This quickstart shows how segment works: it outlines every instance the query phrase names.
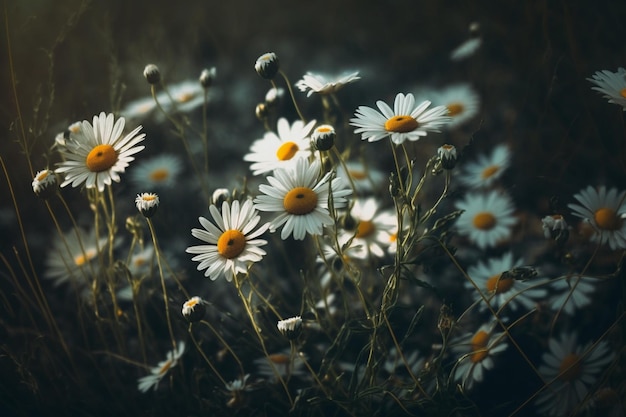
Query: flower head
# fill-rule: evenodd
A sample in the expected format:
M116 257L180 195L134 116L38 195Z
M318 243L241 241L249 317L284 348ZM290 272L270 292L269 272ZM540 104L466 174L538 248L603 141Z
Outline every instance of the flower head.
M471 188L481 188L491 186L497 179L501 177L505 170L509 167L511 155L508 146L504 145L499 145L492 149L491 154L480 154L476 161L470 162L463 166L463 170L459 177L460 182Z
M344 233L347 238L352 238L353 250L350 255L359 259L367 259L373 256L379 258L385 257L385 248L391 244L393 230L397 228L397 218L390 210L381 210L375 198L368 198L363 200L356 200L350 212L350 218L354 219L355 223L353 230L349 230ZM340 241L344 240L340 235Z
M347 202L345 196L351 194L351 190L345 188L345 184L342 179L338 178L331 179L331 172L319 179L321 164L317 159L310 164L307 158L300 158L293 167L276 169L273 176L268 176L267 179L270 185L262 184L258 187L262 194L255 198L255 207L260 211L275 212L279 214L270 222L270 231L274 231L283 226L281 237L285 241L292 233L295 240L303 240L307 233L310 234L321 235L324 226L333 225L333 220L329 212L329 195L332 195L332 200L335 208L340 208L345 206Z
M449 128L456 127L475 117L480 109L480 97L470 84L464 83L459 83L448 86L440 90L431 91L428 98L435 106L444 105L448 110L447 114L452 120L444 127Z
M255 70L262 78L267 79L273 79L279 70L279 60L276 54L272 52L261 55L256 61L255 64Z
M569 204L568 207L573 210L573 214L581 218L590 223L595 232L592 236L592 240L600 244L604 244L608 243L611 249L626 249L626 191L619 192L616 188L607 189L604 185L596 189L589 186L573 196L581 204Z
M448 170L452 169L456 166L457 156L457 151L455 145L444 144L439 148L437 153L440 160L443 168Z
M180 341L176 349L169 351L166 357L166 360L160 362L157 366L152 368L150 374L138 379L138 388L143 394L152 388L157 389L160 381L169 371L177 365L185 350L185 342Z
M143 74L149 84L156 84L160 82L161 78L161 74L159 69L156 65L152 64L148 64L144 69Z
M440 132L439 128L452 120L447 115L449 110L444 106L440 106L429 109L431 101L425 101L416 106L414 96L410 93L405 95L399 92L396 96L393 110L385 102L378 100L377 104L379 111L366 106L360 106L355 113L355 118L350 119L350 125L357 127L354 132L361 135L361 140L377 141L389 136L394 144L401 144L406 140L415 141L431 132Z
M32 182L33 191L37 196L45 199L53 195L57 191L58 187L58 182L57 178L55 174L52 170L46 169L41 171L37 172Z
M515 208L512 201L508 195L494 190L486 193L468 193L463 200L459 201L455 204L456 208L465 211L457 218L456 225L459 234L468 236L470 240L482 249L494 246L504 239L508 239L511 235L513 225L517 224L517 219L513 216Z
M290 126L286 118L280 118L277 123L277 134L273 132L267 132L262 139L256 140L249 149L252 151L244 156L245 161L253 162L250 167L254 175L270 172L279 167L292 166L297 159L307 157L311 154L309 133L315 124L315 119L305 125L301 120L296 121Z
M354 72L337 77L328 77L324 75L307 72L302 79L297 82L296 85L302 92L306 92L308 89L307 97L311 96L313 93L322 94L332 94L338 91L345 85L360 79L358 71Z
M241 206L238 200L233 201L232 205L223 201L221 214L215 205L211 205L209 209L215 224L203 217L198 218L204 229L192 229L193 236L207 243L206 245L192 246L186 249L187 253L196 254L191 260L199 262L197 270L206 270L204 275L214 280L223 275L229 283L238 273L245 273L251 263L260 261L266 253L260 246L266 245L267 241L257 238L267 230L269 224L265 224L254 230L260 221L260 217L253 205L252 201L248 199Z
M104 185L110 185L112 181L119 182L120 178L119 173L124 172L129 163L134 160L133 155L144 149L144 146L137 146L145 137L144 133L138 134L142 127L138 127L125 136L122 135L126 119L120 118L115 122L113 114L106 115L103 111L99 116L94 116L92 124L85 120L76 134L70 133L70 140L61 151L65 159L54 172L64 174L66 180L60 185L63 187L71 183L74 188L84 183L87 188L97 187L100 192L104 191Z
M190 322L195 322L200 320L203 318L206 311L205 301L201 297L197 296L193 296L184 303L182 307L182 314L184 318Z
M149 218L153 216L158 208L159 204L159 198L157 194L151 193L143 193L136 196L135 202L137 210L145 216L143 217Z
M577 275L567 275L551 280L551 287L557 292L550 300L549 305L556 311L561 311L567 314L573 315L578 311L590 304L592 300L591 295L595 290L598 279L593 277Z
M314 129L311 139L313 143L316 150L323 151L327 151L331 149L334 145L336 134L334 127L331 125L325 124L321 125Z
M181 158L173 154L162 154L137 163L130 173L130 180L138 187L146 189L171 188L175 186L177 182L177 178L183 169Z
M626 69L620 67L616 73L606 70L596 72L588 81L592 82L595 86L591 88L603 94L603 97L608 99L609 103L618 104L626 111Z
M301 316L296 316L283 320L278 321L277 326L278 330L283 334L289 339L292 340L296 339L299 335L301 331L302 325L302 320Z

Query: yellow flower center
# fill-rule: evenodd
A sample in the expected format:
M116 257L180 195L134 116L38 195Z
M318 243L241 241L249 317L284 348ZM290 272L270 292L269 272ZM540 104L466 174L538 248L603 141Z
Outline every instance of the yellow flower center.
M48 176L48 171L46 170L47 171L42 171L36 178L36 180L41 182L42 181Z
M85 253L82 253L74 257L74 262L76 266L82 266L86 263L93 259L96 255L96 251L93 247L85 251Z
M486 284L487 289L490 293L494 292L497 294L505 293L512 288L514 284L514 280L511 278L506 278L502 279L501 276L503 274L497 274L487 279Z
M312 189L305 187L296 187L288 192L285 196L283 202L283 206L288 213L296 215L302 215L310 213L317 207L318 197L316 193Z
M373 234L376 229L374 224L372 221L366 220L362 220L364 221L360 221L357 228L357 232L355 236L357 238L365 238Z
M285 354L280 353L276 354L272 354L268 355L269 360L275 364L282 365L289 364L290 360L290 357Z
M621 220L616 211L610 208L601 208L595 211L594 215L594 219L596 223L600 229L612 231L617 230L621 227Z
M146 194L141 196L142 200L146 202L151 202L157 199L157 195L151 194Z
M190 299L184 303L184 306L190 308L191 308L195 307L198 303L199 302L195 299Z
M276 155L279 160L284 161L292 159L299 149L298 145L293 142L285 142L277 149Z
M475 363L479 362L486 358L488 354L488 350L486 349L489 339L489 335L486 331L481 330L474 335L471 341L472 354L470 356L470 360Z
M464 111L464 106L462 103L454 102L446 106L448 110L448 115L451 116L456 116L460 114Z
M192 100L195 96L195 94L190 92L186 92L179 94L177 97L177 101L180 103L186 103Z
M320 133L327 133L332 131L331 127L321 126L316 129L316 131Z
M217 249L219 254L225 258L232 259L240 255L243 251L246 245L246 240L245 235L238 230L232 229L224 232L219 238L217 244Z
M404 133L413 131L419 127L417 120L410 116L406 115L397 115L387 120L384 125L385 130L389 132Z
M488 212L480 212L474 216L473 220L473 224L477 229L484 230L489 230L496 226L497 221L495 217L492 213Z
M394 233L390 235L389 240L392 243L397 241L398 235L397 233Z
M580 376L581 370L580 357L573 353L566 356L562 361L559 367L559 378L563 380L569 381L574 380Z
M140 267L146 264L147 263L147 259L143 258L138 258L133 261L135 267Z
M92 172L102 172L109 169L117 162L118 156L113 146L106 144L102 144L94 147L87 156L86 163L87 168Z
M491 177L497 173L500 169L500 167L496 165L492 165L484 169L481 174L481 178L483 179L487 179Z
M349 174L353 179L359 180L363 180L367 178L367 174L363 171L357 170L351 170L350 169Z
M160 168L162 169L157 169L151 172L149 176L152 181L157 182L161 182L165 180L169 177L169 170L168 170L164 168Z
M625 98L626 98L626 88L624 88L620 90L620 95Z
M159 371L159 375L163 375L168 372L168 371L172 366L173 362L170 360L168 360L161 368Z

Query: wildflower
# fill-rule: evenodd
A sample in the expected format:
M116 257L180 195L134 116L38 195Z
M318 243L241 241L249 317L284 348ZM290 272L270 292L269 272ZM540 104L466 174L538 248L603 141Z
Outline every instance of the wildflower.
M187 80L176 84L168 86L169 98L170 96L172 101L171 103L175 108L176 111L183 113L187 113L202 105L204 102L204 87L196 80ZM168 109L169 105L167 105L168 93L163 92L159 94L158 99L165 109Z
M457 157L457 153L455 145L443 144L438 150L438 156L441 162L443 168L448 170L453 169L456 165Z
M480 108L480 98L476 91L468 83L461 83L448 86L444 89L432 92L429 98L434 105L444 105L448 110L447 114L452 120L444 127L449 128L457 127L476 116Z
M468 193L463 200L456 202L455 207L460 210L465 210L457 219L456 226L459 234L468 236L470 240L482 249L489 247L493 247L501 241L510 237L512 232L512 227L517 223L517 219L513 215L515 209L509 195L495 191L491 191L486 193Z
M57 191L58 187L58 181L56 176L52 170L47 169L37 172L32 182L33 192L39 197L46 199L53 195Z
M616 188L612 188L607 191L606 187L602 186L597 189L589 186L573 196L581 204L569 204L568 207L573 210L574 215L582 218L592 226L595 232L591 237L592 241L602 244L608 243L611 249L626 249L626 191L619 192Z
M183 317L190 322L195 322L200 320L205 316L206 310L205 301L201 297L197 296L193 296L184 303L183 302L182 313Z
M348 161L344 164L340 164L337 169L337 177L346 178L350 177L355 188L358 193L365 194L373 191L384 184L386 177L381 171L372 167L366 165L360 161Z
M553 215L549 215L542 218L542 228L546 239L552 239L559 243L564 243L568 239L569 235L569 230L570 228L567 224L563 216L559 214L555 214Z
M212 204L219 207L222 206L223 202L227 202L230 200L231 196L230 191L226 188L218 188L213 192L211 200Z
M301 331L302 327L302 320L301 316L295 316L290 318L283 320L278 321L277 326L278 330L289 339L292 340L296 339L299 335Z
M392 230L397 227L397 221L396 216L389 211L379 211L379 205L376 199L372 198L368 198L364 200L356 200L350 212L350 216L356 221L356 230L349 230L345 233L350 237L354 236L353 243L355 250L351 252L353 257L361 259L367 259L372 256L383 258L385 254L383 247L387 247L391 242L391 238Z
M451 349L453 353L460 357L457 360L454 370L454 379L461 382L462 386L467 390L471 390L475 384L483 381L485 371L492 369L495 364L493 357L497 354L506 350L507 346L502 333L493 333L494 324L482 325L475 333L467 333L451 342Z
M597 71L591 78L586 79L596 85L592 89L602 93L604 98L607 98L609 103L618 104L626 111L626 69L620 67L616 73L607 70L601 71Z
M276 54L272 52L261 55L256 61L255 64L255 70L262 78L272 80L279 71L279 60Z
M346 85L360 79L358 71L336 77L337 78L326 77L325 75L308 72L295 84L302 92L306 92L308 89L307 97L310 97L313 93L324 94L333 94Z
M201 72L199 79L201 85L204 89L208 89L213 83L216 77L216 68L214 67L209 68L211 69L203 69Z
M145 139L145 133L138 134L142 127L138 127L125 136L121 136L125 123L125 118L119 118L115 124L113 114L106 115L103 111L99 116L94 116L92 125L87 120L83 121L80 130L77 134L71 134L70 139L62 151L65 161L59 163L55 172L65 174L65 181L61 184L61 188L71 183L74 188L84 183L87 188L97 187L100 192L104 191L104 185L110 185L112 181L119 182L120 178L119 173L124 172L129 163L134 160L133 155L144 149L144 146L135 146Z
M251 374L246 374L243 378L237 379L230 382L225 385L226 390L230 392L232 396L227 403L227 407L235 407L240 405L242 401L242 393L248 390L247 381Z
M334 142L336 135L334 127L330 125L325 124L317 127L313 132L311 139L313 143L316 150L322 151L326 151L330 150L334 146Z
M153 216L158 208L159 202L159 198L157 194L151 193L143 193L136 196L135 202L137 210L145 216L143 217L149 218Z
M499 178L510 165L510 149L505 145L497 145L492 151L490 155L484 154L479 155L476 161L470 162L463 167L463 171L459 177L461 183L471 188L481 188L490 186Z
M151 244L139 252L132 255L129 263L127 267L133 276L138 277L145 274L149 273L150 269L153 267L155 258L154 248Z
M130 173L130 180L138 187L146 189L172 188L177 184L177 179L183 168L182 160L177 155L171 154L162 154L140 162L133 169Z
M582 346L577 344L577 333L562 333L558 339L550 338L548 345L550 350L542 355L542 364L538 368L539 373L548 385L541 393L536 401L537 408L543 415L554 416L571 415L573 410L587 397L589 388L593 385L602 371L613 359L613 354L605 341L600 342L593 347L591 342Z
M558 293L550 299L549 305L556 311L561 311L567 314L573 315L577 311L585 307L591 303L591 295L595 290L597 279L593 277L578 275L569 275L557 278L551 281L551 287Z
M148 64L144 69L143 74L149 84L153 85L159 83L161 79L161 74L159 69L156 65L152 64Z
M468 268L467 274L495 310L505 305L509 306L511 310L516 310L520 305L529 310L535 307L537 302L544 299L547 294L547 289L539 286L546 280L521 281L507 276L504 273L523 264L521 260L515 261L511 252L507 252L502 257L489 259L485 262L480 261L475 265ZM470 290L474 289L474 285L466 281L465 286ZM484 310L488 307L483 301L479 305L480 310ZM481 294L475 294L475 299L482 300Z
M200 217L199 220L204 229L192 229L192 235L209 244L187 247L186 253L197 254L191 260L200 262L197 268L199 271L206 269L204 276L214 280L222 276L229 282L239 273L245 273L250 263L259 262L266 253L260 246L266 245L267 241L257 238L267 230L268 223L254 230L261 219L249 198L240 207L240 202L236 200L231 203L223 202L221 215L215 204L209 207L215 225L204 217Z
M166 360L162 361L155 367L151 368L151 374L138 379L138 388L143 394L152 388L157 389L160 381L169 371L171 369L177 365L185 350L185 342L180 341L176 349L169 351L166 357Z
M253 172L253 176L269 172L279 167L292 166L297 159L307 157L311 154L309 133L315 124L314 120L306 124L300 120L296 121L290 126L286 118L280 118L277 123L277 134L273 132L266 132L263 138L255 141L250 148L251 152L244 156L245 161L253 162L250 168Z
M126 104L124 108L120 112L121 116L128 120L144 119L151 115L152 112L156 109L157 105L152 95L147 97L143 97L132 101Z
M302 354L298 352L292 357L290 353L285 353L281 352L268 355L268 356L255 359L254 362L257 365L259 374L269 378L272 382L277 382L275 370L282 379L295 376L299 376L303 374L303 368L304 362L301 356Z
M444 105L428 109L432 102L427 100L416 106L414 96L410 93L406 95L398 93L395 99L393 111L385 102L379 100L376 104L381 112L366 106L360 106L355 113L355 118L350 119L350 125L357 127L353 133L361 133L361 139L370 142L377 141L389 136L394 144L402 144L405 140L416 141L429 132L439 132L439 127L448 123L451 119L447 116L448 110Z
M321 164L317 159L310 164L306 158L300 158L293 167L276 169L273 176L268 176L267 179L270 185L262 184L258 187L262 194L254 198L255 206L258 210L280 213L270 222L270 231L273 232L282 226L281 238L285 241L292 233L295 240L303 240L307 233L320 235L324 226L333 225L333 220L329 212L329 193L332 193L332 200L335 208L344 207L347 203L345 196L351 194L351 190L345 189L345 185L342 179L338 178L331 179L331 173L328 173L318 180Z

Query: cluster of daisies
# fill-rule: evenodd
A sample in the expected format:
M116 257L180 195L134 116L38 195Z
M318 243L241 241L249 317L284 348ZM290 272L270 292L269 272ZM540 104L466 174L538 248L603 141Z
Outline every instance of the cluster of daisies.
M208 209L210 216L198 218L201 228L192 228L191 235L203 243L185 248L199 271L212 280L223 278L238 285L268 253L267 233L277 233L282 241L313 241L309 247L316 251L314 268L323 290L319 304L332 314L339 287L346 276L358 285L381 279L375 270L393 261L398 248L399 225L406 221L388 194L382 198L378 190L387 188L387 175L365 161L347 158L334 144L338 132L331 124L278 117L275 129L269 129L252 143L244 158L259 191L234 199L227 190L217 190ZM453 228L456 238L473 260L462 274L463 286L471 296L471 307L467 310L479 324L450 340L450 379L468 393L485 379L503 353L511 350L510 329L523 318L547 305L556 313L572 316L592 302L597 279L582 273L565 273L555 278L540 277L509 247L519 222L514 202L503 180L514 159L508 144L497 144L488 152L457 165L457 147L446 143L438 149L437 160L463 195L452 203L457 212ZM61 159L54 170L39 171L31 183L36 194L46 198L57 191L57 175L62 176L61 186L83 187L98 196L108 190L144 148L142 125L125 132L126 120L144 120L158 108L161 115L190 111L207 101L207 93L215 78L215 69L202 72L200 81L182 83L165 92L128 104L119 118L103 112L89 120L73 124L55 140ZM480 111L480 97L468 83L458 83L439 90L425 89L395 95L392 105L380 99L375 107L359 106L348 122L358 140L351 147L388 139L394 150L438 132L455 129L474 119ZM535 400L538 411L548 416L569 413L585 400L601 372L614 360L608 342L583 340L575 331L564 331L549 340L536 372L542 383ZM626 249L626 192L613 188L589 186L573 196L569 209L590 229L591 241L614 250ZM119 240L74 230L62 237L48 258L46 276L57 284L95 281L98 272L96 260L107 247L112 252ZM185 168L182 157L162 153L139 162L130 175L131 184L167 195ZM281 351L256 360L259 372L277 380L303 374L307 355ZM332 96L347 85L360 79L358 72L345 73L335 78L309 72L294 85L307 96ZM593 88L626 109L626 71L622 68L616 73L605 71L592 76ZM185 342L173 343L174 347L166 358L137 381L140 392L154 390L185 353ZM414 380L427 361L414 350L402 354L394 347L386 356L382 368L391 376L405 368ZM274 52L259 57L255 66L259 75L273 84L265 99L268 106L281 94L273 79L283 75ZM158 256L155 246L146 245L132 251L126 262L132 276L149 275ZM550 214L540 221L546 238L563 246L572 231L562 214ZM147 218L153 217L160 202L159 193L138 193L135 207ZM277 329L290 340L297 340L304 329L302 316L278 320ZM192 322L203 319L206 301L196 295L183 304L182 315ZM225 385L235 402L243 396L250 374ZM466 46L454 52L452 59L462 59L480 46L480 38L474 34ZM149 65L143 73L152 86L160 81L158 68ZM137 290L126 286L118 292L119 299L134 299ZM265 113L257 108L257 115L264 119Z

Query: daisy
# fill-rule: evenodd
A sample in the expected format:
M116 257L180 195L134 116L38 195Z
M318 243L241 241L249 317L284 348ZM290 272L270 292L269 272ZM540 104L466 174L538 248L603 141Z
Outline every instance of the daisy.
M492 369L495 364L493 357L498 354L504 351L508 346L502 333L492 333L494 328L494 324L487 324L482 326L474 333L470 332L451 341L451 351L458 357L453 372L453 377L455 381L460 381L464 389L471 390L475 384L483 381L485 371Z
M206 302L200 296L194 296L183 303L182 310L182 314L184 318L190 322L195 322L201 320L204 316L206 312Z
M549 305L556 311L561 311L567 314L573 315L577 311L591 303L591 295L595 290L597 279L593 277L577 275L570 275L557 278L551 281L551 287L558 292L551 299Z
M388 210L379 212L379 205L374 197L363 200L356 200L353 207L350 212L351 218L355 221L356 230L351 230L344 233L348 236L354 237L352 242L355 249L350 255L360 259L367 259L373 256L379 258L383 258L385 254L383 247L387 247L391 244L393 229L397 227L397 220L395 214Z
M155 261L154 247L151 244L139 252L132 255L128 265L128 269L134 277L138 278L149 273L152 269L154 267Z
M301 331L302 327L302 320L301 316L295 316L290 318L278 321L277 326L278 330L290 340L296 339L299 335Z
M159 94L158 100L166 110L171 106L164 104L169 102L178 112L186 113L191 111L200 106L204 103L204 95L205 91L201 83L197 80L187 80L176 84L168 86L168 90Z
M481 249L492 247L511 236L513 225L517 224L517 219L513 215L515 208L510 198L507 194L498 192L494 190L486 193L468 193L463 200L456 202L455 207L460 210L464 210L462 214L457 218L456 225L459 234L465 235Z
M157 389L160 381L169 371L171 369L177 365L185 350L185 342L180 341L176 349L168 352L166 360L162 361L155 367L151 368L151 374L138 379L138 388L143 394L152 388Z
M475 293L474 298L479 301L479 310L487 310L487 305L481 301L483 297L487 299L492 307L497 310L506 304L511 310L515 310L520 306L528 310L534 308L537 303L545 298L548 289L539 286L548 281L541 279L535 279L531 281L517 280L502 274L505 272L522 265L522 260L515 261L511 252L507 252L501 258L491 258L486 262L480 261L475 265L468 268L467 274L483 295ZM465 286L470 290L475 290L471 282L466 281Z
M613 103L622 106L624 112L626 109L626 69L620 67L616 73L606 70L596 72L591 78L586 79L596 85L591 88L603 94L603 97L608 99L609 103Z
M199 271L206 269L204 276L214 280L222 276L229 282L239 273L246 273L249 265L254 262L259 262L266 253L260 246L266 245L267 241L257 238L269 228L267 223L254 230L260 221L260 217L253 205L252 200L247 199L241 206L238 200L233 201L232 205L227 202L223 202L221 215L215 204L209 207L215 225L205 218L200 216L199 220L204 229L192 229L192 235L209 244L187 247L186 253L197 254L191 260L200 262L197 268Z
M370 142L377 141L389 136L394 144L402 144L405 140L416 141L430 132L440 132L439 128L449 122L451 118L447 116L448 110L444 105L428 109L432 102L427 100L416 106L414 96L410 93L406 95L398 93L395 99L393 111L385 102L380 100L376 103L380 112L367 106L360 106L355 113L355 118L350 119L350 125L357 127L353 133L361 133L361 139Z
M452 120L444 127L449 128L456 127L475 117L480 109L480 97L470 84L466 83L460 83L451 85L441 90L434 91L429 98L435 106L444 105L448 110L448 115Z
M120 111L120 115L128 120L132 120L145 119L149 117L157 106L155 101L152 96L146 96L127 103L125 107Z
M339 164L337 168L337 177L346 178L350 177L358 194L366 194L374 191L386 185L387 176L381 172L381 171L370 166L366 166L362 161L348 161L343 164Z
M52 195L57 191L58 187L58 181L56 176L52 170L46 169L37 172L32 182L33 191L38 197L46 198Z
M119 173L124 172L129 163L134 160L133 155L144 149L144 146L135 146L146 138L144 133L138 134L142 127L138 127L125 136L121 136L126 122L124 118L119 118L115 124L113 114L106 115L103 111L99 116L94 116L93 125L84 120L77 134L70 133L70 139L61 151L65 160L56 165L60 166L54 172L64 174L66 180L60 185L63 187L69 184L76 187L84 183L87 188L97 187L100 192L104 191L104 185L111 185L111 181L120 182Z
M305 125L301 120L296 121L290 126L286 118L280 118L277 123L277 134L273 132L266 132L263 138L255 141L250 148L251 152L245 155L243 159L249 162L253 162L250 168L253 171L253 175L257 175L270 172L279 167L293 166L294 162L300 158L306 158L311 154L309 133L315 124L315 119Z
M345 188L345 182L340 178L331 179L331 173L328 173L318 180L321 168L320 160L316 160L311 163L305 158L300 158L293 167L283 169L279 168L274 171L274 176L266 177L270 185L260 184L259 189L263 194L254 199L255 207L260 211L280 213L270 222L270 231L274 232L282 225L281 238L285 241L292 233L295 240L303 240L307 233L317 235L322 234L323 227L334 224L329 212L329 193L335 208L342 208L348 203L344 197L351 194L351 190Z
M574 215L582 218L592 226L595 232L591 237L592 241L602 244L608 243L611 249L626 249L626 191L619 192L615 187L607 190L605 186L601 186L597 189L589 186L573 196L581 204L569 204L568 207L573 210Z
M136 187L147 189L170 188L174 187L177 183L177 178L183 169L183 165L180 157L172 154L162 154L140 162L139 161L130 173L130 179Z
M304 375L304 362L300 352L296 352L292 358L291 353L281 352L268 355L268 356L255 359L254 362L257 365L259 374L269 378L272 382L277 382L275 370L282 379L299 376Z
M105 249L108 241L107 237L96 238L95 230L88 232L81 230L71 230L65 234L56 238L46 259L46 270L43 277L54 280L54 285L58 286L66 282L70 281L80 286L87 286L94 277L98 270L96 261L99 253Z
M306 97L310 97L313 93L324 94L332 94L336 92L346 85L360 79L358 70L355 72L350 73L337 77L328 77L324 75L307 72L295 85L303 92L309 90Z
M571 415L572 411L587 397L589 387L595 383L599 375L603 370L613 359L613 353L605 341L600 341L593 349L591 341L583 346L576 344L577 337L576 333L567 334L563 332L558 339L549 339L549 352L544 353L542 357L542 365L538 366L538 371L547 385L537 398L536 403L537 408L543 415L554 416Z
M147 218L152 217L156 212L158 208L160 201L159 196L154 193L143 193L136 196L135 202L137 210Z
M460 174L459 179L462 184L471 188L482 188L490 186L499 178L501 177L505 170L509 167L511 155L508 146L504 145L499 145L494 148L490 155L484 154L479 155L476 161L470 162L464 165L462 173Z

